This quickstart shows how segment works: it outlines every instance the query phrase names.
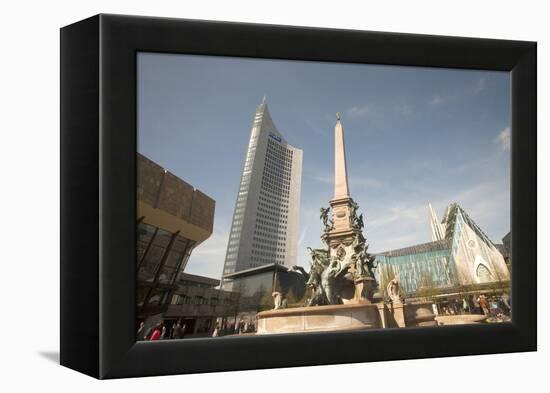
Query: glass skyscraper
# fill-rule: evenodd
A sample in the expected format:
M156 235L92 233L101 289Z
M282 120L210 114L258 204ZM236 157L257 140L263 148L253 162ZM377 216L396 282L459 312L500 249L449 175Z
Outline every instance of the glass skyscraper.
M302 150L290 145L277 129L270 116L265 100L258 106L255 114L233 217L224 266L223 275L264 265L274 263L289 267L296 264L297 255L302 163Z

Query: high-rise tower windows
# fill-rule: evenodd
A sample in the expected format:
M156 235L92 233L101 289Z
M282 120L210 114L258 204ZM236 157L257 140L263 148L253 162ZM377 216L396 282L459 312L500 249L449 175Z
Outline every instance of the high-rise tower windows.
M254 119L247 151L245 157L239 190L237 197L224 268L224 274L270 263L284 264L290 266L296 264L302 159L302 151L288 144L276 128L265 104L261 104L257 109Z

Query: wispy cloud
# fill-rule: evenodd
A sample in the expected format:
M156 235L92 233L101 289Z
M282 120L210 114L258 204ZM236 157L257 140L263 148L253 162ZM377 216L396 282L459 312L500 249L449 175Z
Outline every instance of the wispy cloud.
M374 112L372 105L368 105L358 106L354 106L350 108L345 111L345 114L351 118L364 118L372 116Z
M400 204L389 208L382 214L376 215L374 219L368 221L369 228L375 229L390 225L390 224L398 222L401 224L412 221L417 224L419 224L425 221L424 213L425 213L427 204L409 205Z
M495 144L497 144L501 147L503 151L508 151L510 150L511 138L511 130L510 126L509 126L500 131L499 133L494 140Z
M350 176L349 181L350 187L364 187L373 188L371 187L378 188L383 187L384 183L382 181L375 178L370 177L358 176Z
M304 229L302 230L298 240L298 248L303 247L303 243L305 238L307 234L308 228L310 226L306 225Z
M486 82L485 78L479 78L471 84L466 86L462 89L452 92L442 93L438 92L434 93L428 101L428 104L433 107L446 103L450 101L458 100L467 98L473 95L474 96L479 94L486 89Z
M328 137L329 133L328 134L328 129L324 131L324 128L319 126L309 119L304 119L304 122L309 130L316 134L324 137Z
M348 185L351 187L371 187L378 188L383 187L384 183L376 178L360 176L348 176ZM331 175L318 175L314 177L316 181L325 184L334 184L334 177Z
M510 192L504 187L499 179L476 184L462 191L444 190L433 190L433 196L425 200L426 196L418 198L414 201L409 201L410 197L382 203L374 206L367 204L363 210L366 214L366 237L372 242L373 252L379 252L401 248L430 241L428 214L428 201L432 204L438 213L441 220L445 207L454 202L459 203L485 232L489 235L491 239L498 242L509 224L504 213L510 210Z
M443 103L446 100L439 94L434 94L430 100L429 99L429 104L432 106L437 106Z
M316 175L314 178L316 181L322 183L327 184L331 184L335 181L334 180L333 176L325 175Z
M410 116L415 113L415 109L412 103L406 97L398 97L387 102L378 102L375 104L371 103L363 105L356 105L349 108L344 111L344 116L352 119L363 120L380 121L389 116L392 117L396 115L405 116Z
M480 78L474 83L471 89L472 94L476 95L480 93L485 90L486 84L486 82L484 78Z
M403 115L408 116L412 115L414 113L414 109L412 105L409 103L403 103L402 104L398 104L395 108L398 113Z
M373 206L371 208L367 205L364 210L366 217L366 236L373 248L372 252L379 252L402 248L409 246L426 242L430 240L429 238L427 212L427 203L399 203L391 207Z

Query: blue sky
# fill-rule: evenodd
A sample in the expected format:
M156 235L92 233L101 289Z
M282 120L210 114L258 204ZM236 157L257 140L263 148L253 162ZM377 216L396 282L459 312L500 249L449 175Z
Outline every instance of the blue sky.
M333 192L333 136L336 112L340 111L345 132L350 192L366 218L365 235L370 245L369 251L378 252L430 241L427 203L431 202L440 219L447 204L455 201L461 204L493 241L498 242L510 229L510 73L503 72L274 60L140 53L138 57L138 151L156 162L216 200L214 234L193 252L186 271L217 278L221 275L234 205L255 110L265 94L273 120L288 142L304 150L300 223L299 264L308 265L307 246L321 246L319 208L328 204Z

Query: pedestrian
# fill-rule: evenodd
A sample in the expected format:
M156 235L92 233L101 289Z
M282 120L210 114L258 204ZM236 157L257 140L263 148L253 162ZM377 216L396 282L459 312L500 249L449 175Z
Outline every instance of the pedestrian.
M466 298L463 298L462 306L463 310L464 313L466 314L470 312L469 307L469 306L468 302Z
M504 306L499 296L493 296L491 300L490 307L494 309L500 314L504 313L503 312L503 306Z
M489 305L487 299L484 294L481 294L477 300L482 311L484 315L488 316L489 314Z
M243 333L244 323L243 319L239 320L238 326L237 330L238 328L238 334L239 334Z
M163 324L162 326L160 339L163 340L165 339L166 333L167 329L166 331L166 326Z
M470 313L474 313L476 312L476 308L474 300L474 296L473 295L469 295L467 298L467 299L469 310Z
M172 329L171 334L171 338L174 339L178 339L182 338L181 330L182 330L181 324L181 320L176 323L174 323Z
M473 301L474 303L474 307L477 313L481 314L482 312L479 302L479 297L477 298L474 297Z
M212 337L218 337L219 333L219 329L218 325L216 325L214 330L212 334Z
M145 339L144 335L145 325L144 321L141 321L138 329L136 335L136 341L141 341Z
M162 332L162 323L158 323L153 330L149 339L151 341L156 341L160 339Z
M460 314L461 312L461 305L458 299L454 299L453 302L454 315L455 314Z

